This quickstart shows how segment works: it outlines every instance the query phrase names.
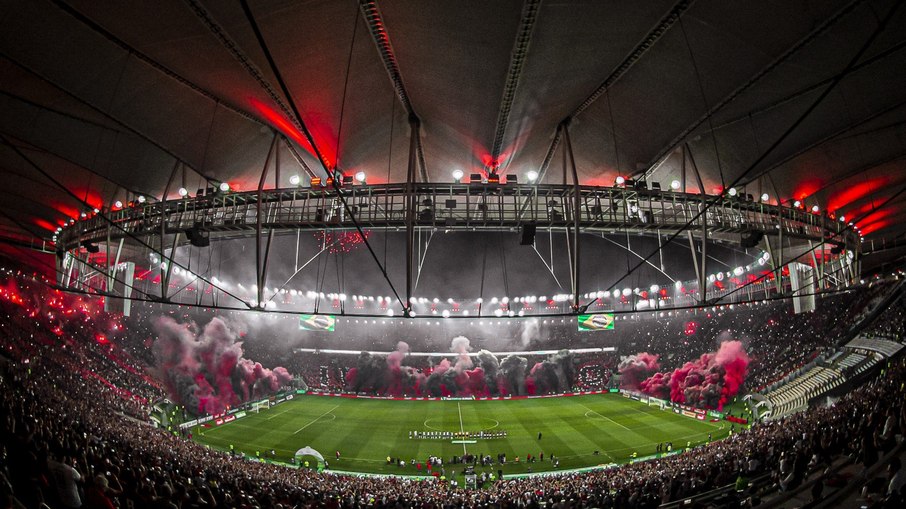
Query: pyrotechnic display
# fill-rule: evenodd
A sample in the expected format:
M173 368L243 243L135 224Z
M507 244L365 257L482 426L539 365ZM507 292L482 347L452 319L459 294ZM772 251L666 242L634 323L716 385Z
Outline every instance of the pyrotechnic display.
M703 353L699 358L686 362L680 367L672 371L659 372L658 356L645 352L624 357L619 364L619 372L622 376L622 388L638 390L646 394L677 403L685 403L701 408L722 409L729 399L737 395L744 383L750 359L739 341L724 341L716 352Z
M679 1L136 1L10 0L0 13L0 508L601 509L808 507L906 508L903 460L906 434L906 86L906 2L895 0L747 2Z
M410 348L406 342L399 342L395 351L385 357L375 356L365 352L360 355L355 366L348 371L346 377L346 388L353 392L391 396L480 397L547 394L568 392L573 385L575 370L573 356L566 349L528 367L528 359L517 355L509 355L501 361L488 350L480 350L474 358L468 355L472 349L468 338L459 335L452 340L450 352L457 354L452 363L447 357L422 369L401 365Z
M198 332L194 324L180 324L168 317L159 317L154 326L159 335L153 346L154 355L157 362L155 370L173 400L186 407L194 414L221 414L255 398L265 397L274 393L293 378L284 367L276 367L271 370L258 363L243 357L242 342L237 340L237 335L221 318L214 318Z

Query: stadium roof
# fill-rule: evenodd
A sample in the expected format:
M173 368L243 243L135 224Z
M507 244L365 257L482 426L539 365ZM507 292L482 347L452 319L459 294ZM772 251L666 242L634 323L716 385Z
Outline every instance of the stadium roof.
M410 116L420 124L419 180L450 181L453 169L523 175L541 170L544 182L561 183L564 140L557 126L567 125L582 184L611 185L617 175L645 176L666 186L681 175L683 147L702 175L705 192L716 193L731 183L748 184L746 192L784 201L796 199L859 221L866 238L896 238L906 233L906 170L906 13L898 1L749 2L691 1L352 1L212 1L96 2L85 0L37 0L28 2L5 1L0 9L0 172L0 236L18 241L50 237L56 227L85 208L80 199L100 208L141 193L159 199L172 175L189 190L204 186L205 178L245 190L256 187L275 132L289 140L280 144L281 186L289 186L290 175L325 175L325 165L350 174L364 170L370 183L406 181L410 144ZM687 175L689 192L697 192L698 182Z

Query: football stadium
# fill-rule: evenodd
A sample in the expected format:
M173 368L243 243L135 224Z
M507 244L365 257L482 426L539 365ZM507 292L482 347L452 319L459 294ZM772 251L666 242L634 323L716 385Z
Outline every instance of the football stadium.
M407 0L108 2L37 0L0 3L0 423L0 500L3 508L49 509L239 508L902 508L906 503L906 34L906 4L896 0L756 2L574 0L415 1Z

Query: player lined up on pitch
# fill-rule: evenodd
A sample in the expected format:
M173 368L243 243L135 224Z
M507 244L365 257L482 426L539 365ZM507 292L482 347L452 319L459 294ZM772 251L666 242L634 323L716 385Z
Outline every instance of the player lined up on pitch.
M505 438L508 436L508 432L504 430L487 431L484 430L480 431L409 431L409 439L438 439L442 440L451 439L490 439Z

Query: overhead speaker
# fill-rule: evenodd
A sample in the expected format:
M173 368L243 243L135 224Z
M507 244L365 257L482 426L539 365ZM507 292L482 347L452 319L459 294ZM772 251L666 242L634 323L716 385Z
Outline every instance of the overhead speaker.
M532 224L526 224L521 227L521 236L520 245L534 245L534 243L536 232L536 225Z
M81 242L82 247L86 249L88 253L98 253L100 250L99 246L95 244L93 244L89 241L86 240Z
M757 246L762 239L764 235L761 231L755 231L749 235L742 238L740 242L740 246L744 248L753 248Z
M186 235L190 242L190 244L196 247L207 247L210 245L209 232L202 230L197 226L196 226L186 231Z

